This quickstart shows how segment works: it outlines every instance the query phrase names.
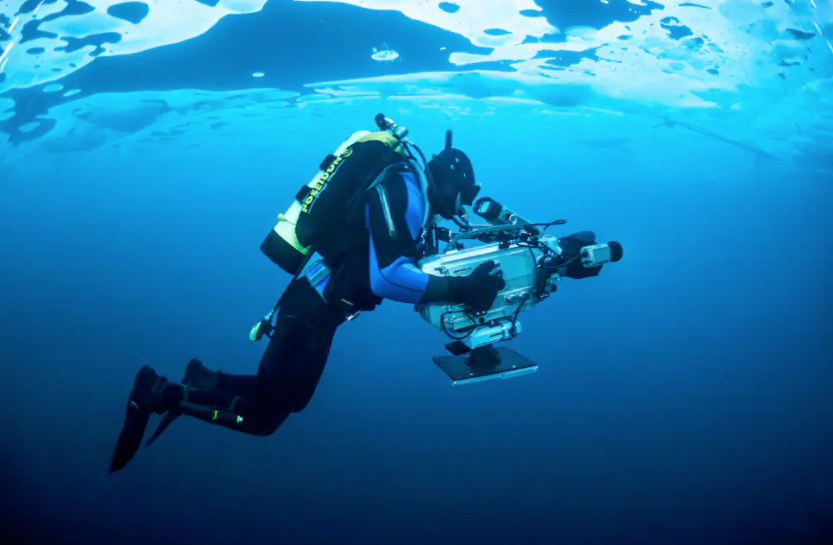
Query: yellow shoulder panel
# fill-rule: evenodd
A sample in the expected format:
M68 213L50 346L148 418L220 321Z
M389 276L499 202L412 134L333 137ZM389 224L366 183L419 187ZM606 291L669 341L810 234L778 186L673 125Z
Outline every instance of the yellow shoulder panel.
M360 138L357 142L362 142L377 141L381 142L389 147L393 148L394 151L404 156L405 154L399 141L391 134L387 131L375 131L377 132L372 132Z

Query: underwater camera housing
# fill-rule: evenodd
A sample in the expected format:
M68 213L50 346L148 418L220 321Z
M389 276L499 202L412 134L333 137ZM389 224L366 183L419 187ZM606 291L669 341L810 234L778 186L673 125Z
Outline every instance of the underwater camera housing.
M537 365L507 347L495 348L495 344L512 339L522 331L518 315L543 302L557 289L557 283L564 277L580 279L598 275L603 265L621 259L621 246L616 242L597 244L593 232L582 232L562 238L541 233L549 226L567 223L561 220L547 224L533 224L489 198L482 198L472 207L475 213L489 222L487 226L468 226L453 234L447 231L440 233L439 238L449 244L444 252L426 256L418 264L425 273L440 276L466 276L482 263L493 261L505 280L505 287L498 294L491 308L484 312L475 312L464 305L437 303L416 306L423 319L454 340L445 346L452 355L435 357L434 362L446 372L455 384L518 376L537 371ZM481 242L480 245L464 248L465 240Z

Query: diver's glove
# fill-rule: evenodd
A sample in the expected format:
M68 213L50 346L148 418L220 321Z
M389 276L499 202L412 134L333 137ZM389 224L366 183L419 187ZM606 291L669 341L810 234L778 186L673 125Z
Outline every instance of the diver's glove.
M464 304L479 312L484 312L490 309L499 293L506 285L500 270L495 271L495 262L489 261L481 264L468 276L452 277L431 277L425 293L420 303L441 302Z

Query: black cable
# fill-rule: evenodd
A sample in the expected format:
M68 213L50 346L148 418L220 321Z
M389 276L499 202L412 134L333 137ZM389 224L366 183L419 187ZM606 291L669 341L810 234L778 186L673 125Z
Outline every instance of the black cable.
M533 226L543 226L545 230L554 225L563 225L567 223L567 220L561 219L544 224L530 224Z
M511 330L510 330L513 336L516 335L515 330L517 319L523 307L532 295L532 293L530 290L525 296L514 313L512 321Z
M423 153L420 148L416 145L408 141L407 148L410 157L416 161L416 157L414 157L410 150L411 147L416 150L420 157L424 171L425 171L425 175L429 182L429 185L433 186L434 182L431 175L430 170L427 168L428 164Z
M473 327L468 333L461 337L457 337L451 334L446 327L445 317L449 314L454 314L454 311L450 311L442 314L441 317L442 330L448 337L457 341L461 341L466 339L471 336L478 327L478 324L473 320L466 314L466 317L473 323Z

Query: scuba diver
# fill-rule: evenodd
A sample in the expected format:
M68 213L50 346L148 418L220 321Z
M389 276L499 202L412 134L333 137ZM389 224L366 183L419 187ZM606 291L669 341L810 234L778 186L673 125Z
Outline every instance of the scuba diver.
M421 165L409 151L399 126L377 115L380 132L360 131L321 164L319 175L297 193L292 215L279 215L279 222L262 243L261 250L285 270L294 275L273 311L252 330L251 339L270 338L255 375L238 375L209 369L196 359L189 361L181 382L170 381L146 365L138 372L127 405L125 421L112 457L110 473L123 469L140 447L151 414L165 414L149 444L181 414L251 435L268 436L275 432L290 414L302 411L312 398L323 372L337 327L364 311L371 311L385 299L414 304L439 302L466 305L476 311L488 310L506 283L492 262L481 264L467 276L441 277L425 273L416 264L424 252L426 227L439 218L458 221L480 192L471 162L465 153L451 146L449 131L445 148L426 163L423 156Z

